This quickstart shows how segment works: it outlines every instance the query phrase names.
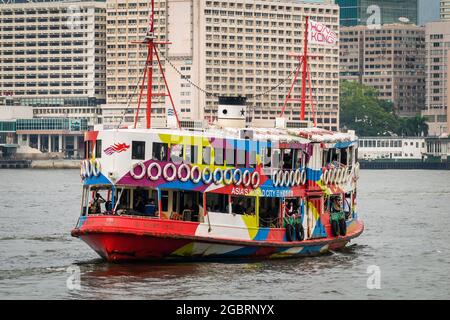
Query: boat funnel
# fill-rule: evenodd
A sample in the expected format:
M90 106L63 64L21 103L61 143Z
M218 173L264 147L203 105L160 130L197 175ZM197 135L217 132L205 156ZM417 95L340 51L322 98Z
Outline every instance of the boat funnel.
M246 127L247 108L246 103L246 97L219 97L218 114L218 125L223 127L244 128Z

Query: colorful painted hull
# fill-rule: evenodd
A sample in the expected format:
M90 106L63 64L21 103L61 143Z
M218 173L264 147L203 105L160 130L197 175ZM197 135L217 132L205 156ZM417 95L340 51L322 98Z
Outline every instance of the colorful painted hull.
M121 216L91 216L87 218L82 217L76 229L72 230L72 235L80 238L84 241L104 259L108 261L134 261L178 259L203 259L240 258L284 258L316 255L343 248L350 240L359 236L364 231L364 224L359 220L353 220L347 223L347 236L341 236L290 242L286 240L285 229L270 229L260 228L251 241L234 238L226 238L202 236L196 235L196 231L202 224L194 222L175 221ZM211 226L212 230L216 226Z

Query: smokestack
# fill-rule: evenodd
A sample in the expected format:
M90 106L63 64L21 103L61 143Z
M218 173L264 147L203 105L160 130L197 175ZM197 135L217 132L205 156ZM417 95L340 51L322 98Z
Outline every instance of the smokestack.
M246 97L219 97L218 114L218 124L223 127L245 128L246 124L247 110L246 101Z

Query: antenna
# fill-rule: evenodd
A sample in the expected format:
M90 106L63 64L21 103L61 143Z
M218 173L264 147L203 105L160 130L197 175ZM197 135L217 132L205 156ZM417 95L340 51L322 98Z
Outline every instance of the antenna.
M165 74L158 54L157 45L165 45L172 44L169 42L161 42L155 41L156 38L154 32L155 0L151 0L149 4L150 5L149 18L148 17L149 23L146 36L143 41L132 43L143 44L147 44L147 58L144 70L144 75L141 86L138 102L138 108L135 116L134 127L135 129L136 127L139 116L140 107L143 95L144 85L147 78L147 93L146 126L147 130L151 128L151 121L152 99L154 97L169 97L176 119L178 126L181 130L181 126L171 93L169 88ZM158 63L159 69L163 78L167 92L159 93L153 93L153 64L155 56Z

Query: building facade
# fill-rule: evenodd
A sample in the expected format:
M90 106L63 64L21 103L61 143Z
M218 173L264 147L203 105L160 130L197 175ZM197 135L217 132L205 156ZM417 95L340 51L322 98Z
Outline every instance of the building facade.
M302 52L305 18L308 14L311 19L325 24L338 34L339 30L339 7L330 1L300 2L296 1L238 0L208 0L204 1L182 0L156 0L155 33L158 40L172 42L166 47L160 47L160 55L177 109L181 120L203 120L214 121L217 117L218 96L247 96L249 110L248 119L254 124L272 124L280 112L292 81L287 79L298 64L289 54ZM124 106L119 114L128 114L129 119L137 104L136 85L141 81L146 55L146 47L131 43L144 38L147 31L148 0L107 0L107 109L112 110L111 105L118 104ZM310 54L321 56L321 59L311 61L312 84L316 102L315 109L319 127L336 130L339 126L339 49L337 44L330 47L311 45ZM155 119L165 117L165 111L169 103L168 98L154 98L153 115ZM297 102L287 107L286 116L292 119L299 119L300 107ZM164 91L164 85L155 65L154 70L154 91ZM294 98L300 98L300 88L296 85ZM308 105L307 117L311 118L311 109ZM141 107L145 107L146 99L144 95ZM128 105L131 112L123 112ZM195 88L192 83L198 85L202 90ZM272 89L269 95L261 94Z
M427 153L427 146L425 138L411 137L361 137L359 141L359 149L358 151L359 159L368 160L390 159L399 160L422 160Z
M448 69L450 65L449 57L450 51L450 21L441 21L439 22L433 22L426 24L426 63L427 67L426 74L426 107L422 114L427 120L429 127L429 135L435 136L439 136L445 133L449 133L449 128L447 124L448 96L450 82L448 80Z
M400 22L399 18L407 18L412 23L418 25L418 0L336 0L336 4L340 5L340 26L347 26L366 25L375 24L391 24Z
M450 20L450 0L441 0L440 3L440 15L441 21L446 20L444 21Z
M340 47L340 57L341 79L357 81L365 85L371 86L378 90L380 99L391 101L397 114L401 116L415 116L423 110L425 105L425 29L409 24L391 24L384 25L379 29L371 29L366 26L345 27L341 28Z
M106 3L101 1L34 1L12 0L0 5L0 95L5 101L5 105L25 105L34 106L35 117L61 117L74 118L87 117L93 125L97 122L99 105L106 101Z

